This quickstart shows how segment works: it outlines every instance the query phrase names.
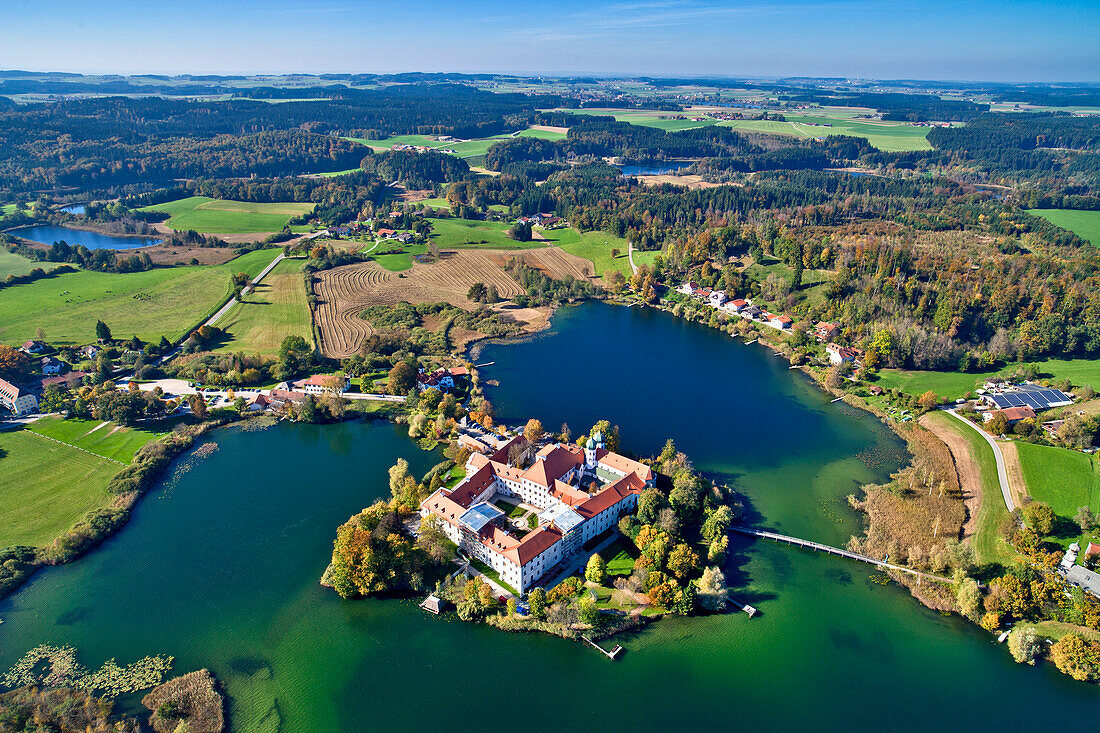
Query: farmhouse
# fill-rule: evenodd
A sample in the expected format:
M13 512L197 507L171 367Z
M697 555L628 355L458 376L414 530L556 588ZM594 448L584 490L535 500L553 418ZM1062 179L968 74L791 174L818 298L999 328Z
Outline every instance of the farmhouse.
M1021 407L1011 407L986 413L984 418L986 422L990 421L997 415L1003 415L1010 426L1026 419L1037 417L1035 412L1032 408L1025 406Z
M834 343L829 343L826 347L826 351L829 357L830 363L835 365L838 364L855 362L862 354L858 349L844 347Z
M307 394L320 394L326 392L341 394L347 391L350 381L346 375L333 374L331 375L314 375L306 379L298 380L293 383L294 388Z
M779 314L779 315L767 313L765 315L767 325L780 330L787 329L792 325L792 319L785 315Z
M386 228L382 228L376 231L377 237L384 239L388 239L392 238L396 235L396 231L392 229Z
M698 284L692 281L681 284L677 289L677 291L686 295L694 295L699 288Z
M21 345L20 350L27 354L37 354L41 353L47 349L47 345L43 342L39 340L29 340Z
M839 327L835 324L828 322L818 322L815 326L813 331L814 335L819 341L824 343L833 341L839 333Z
M16 416L35 412L38 407L38 400L32 393L25 391L5 380L0 379L0 405Z
M1026 384L1019 386L1005 387L983 395L979 402L990 409L1002 410L1013 407L1028 407L1037 412L1048 409L1067 406L1072 404L1072 399L1061 390L1041 387L1037 385Z
M726 293L720 290L715 290L711 292L709 300L712 306L717 307L721 307L728 299Z
M87 345L80 349L78 353L88 359L95 359L100 351L100 347L93 345Z
M417 376L417 389L421 391L433 387L442 391L449 391L455 387L455 378L467 376L468 372L465 367L459 367L449 368L440 367L430 373L423 369L421 369Z
M652 468L605 449L600 433L591 436L583 449L573 444L550 444L540 450L531 465L524 470L478 453L472 454L466 465L467 478L451 490L439 489L421 503L421 516L436 518L449 538L467 553L496 570L503 581L523 594L582 553L584 544L614 526L622 516L635 512L640 491L655 484ZM526 533L511 526L501 510L491 502L497 494L519 500L538 509L536 529Z
M67 370L68 365L61 361L53 357L43 357L40 362L40 365L43 375L58 375L63 373Z
M734 313L740 314L742 311L750 305L746 300L738 298L739 299L734 299L725 304L725 309Z

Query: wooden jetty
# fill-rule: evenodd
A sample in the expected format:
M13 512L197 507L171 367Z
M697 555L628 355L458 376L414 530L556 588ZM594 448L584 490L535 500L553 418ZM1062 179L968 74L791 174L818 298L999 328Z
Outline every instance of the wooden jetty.
M843 400L843 396L842 396L831 400L830 403L835 403Z
M749 605L741 603L731 597L727 596L727 600L732 604L737 607L744 612L747 613L750 618L754 616L757 612L757 609Z
M487 362L479 364L474 364L474 368L486 367L487 366L494 365L496 361L489 361L491 362Z
M606 650L586 635L582 635L582 637L585 641L605 655L611 660L614 660L616 657L624 648L617 644L610 652Z
M744 342L745 344L746 345L750 345L756 342L759 339L752 339L752 340Z
M923 578L950 583L955 583L952 579L889 563L885 560L880 560L861 554L811 541L767 531L743 527L733 526L729 530L737 533L771 540L827 553L869 564L911 574Z

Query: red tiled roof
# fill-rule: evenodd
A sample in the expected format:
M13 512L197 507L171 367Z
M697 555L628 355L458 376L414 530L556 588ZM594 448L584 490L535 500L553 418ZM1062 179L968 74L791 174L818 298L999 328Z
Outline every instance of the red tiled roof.
M524 537L515 549L515 557L513 561L520 565L524 565L551 547L563 537L561 531L555 527L549 526L541 526Z
M552 445L540 450L533 465L524 473L524 477L542 486L549 488L553 486L553 482L581 463L578 455L560 446Z
M481 494L495 479L493 467L490 463L478 469L465 481L459 484L449 495L450 499L462 506L468 508L475 497Z
M10 400L16 400L22 393L19 387L3 379L0 379L0 395L2 395Z
M618 503L633 493L640 493L645 486L644 481L633 472L615 482L610 484L575 508L577 512L587 519L595 516Z
M1018 421L1029 418L1035 418L1036 414L1033 409L1027 406L1021 406L1017 407L1009 407L999 411L1008 421Z
M616 453L604 450L597 451L597 461L605 464L625 474L633 472L638 474L645 481L650 481L653 477L653 472L650 467L640 462L629 459Z

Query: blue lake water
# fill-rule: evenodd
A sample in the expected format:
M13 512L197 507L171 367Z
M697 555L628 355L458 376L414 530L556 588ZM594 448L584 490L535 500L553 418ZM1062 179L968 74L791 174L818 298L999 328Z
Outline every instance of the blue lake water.
M58 241L64 241L71 245L82 245L89 249L111 249L115 250L139 248L160 243L164 240L148 237L125 237L80 230L62 226L48 225L34 225L13 230L12 234L38 243L51 244Z
M76 215L81 215L85 213L86 209L86 205L82 204L75 204L77 205L66 206L61 208L61 212L62 211Z
M624 176L655 175L674 174L681 168L677 167L640 166L638 165L624 165L622 166L617 166L622 172Z

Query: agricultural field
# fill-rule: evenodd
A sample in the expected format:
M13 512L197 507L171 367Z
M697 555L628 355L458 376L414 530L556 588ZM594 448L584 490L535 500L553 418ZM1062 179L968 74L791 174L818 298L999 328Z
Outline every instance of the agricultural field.
M1021 468L1028 492L1035 500L1049 504L1056 514L1071 521L1080 506L1089 506L1095 511L1100 510L1100 467L1096 458L1079 452L1057 447L1036 445L1024 442L1016 443Z
M264 233L281 231L291 218L311 212L315 205L311 203L259 203L224 200L196 196L141 208L140 211L156 211L170 213L170 218L164 223L170 228L183 231L194 230L202 233L221 234Z
M543 231L542 235L566 252L583 258L593 263L595 274L601 277L614 270L618 270L629 278L632 274L628 256L628 242L624 239L602 231L580 232L572 228ZM635 265L651 264L659 252L654 251L644 252L635 251L634 256ZM618 256L612 256L613 248L621 251Z
M277 254L269 249L250 252L221 265L161 268L135 273L110 273L79 271L0 290L0 343L19 343L34 337L35 329L42 326L51 342L60 345L79 345L95 340L95 322L102 319L119 338L136 335L145 340L158 340L162 334L172 340L183 336L229 296L231 273L246 272L254 278Z
M418 203L432 208L439 209L450 210L450 205L446 198L433 197L410 203Z
M546 244L538 241L524 242L517 242L507 235L510 224L502 222L483 221L451 218L430 219L433 228L432 237L440 249L471 248L516 249L525 249L545 246Z
M420 135L400 135L377 140L362 138L345 137L344 139L362 144L377 150L389 150L392 146L400 144L429 147L436 147L443 146L443 144L426 136Z
M54 263L35 263L28 259L10 252L6 249L0 247L0 280L6 279L10 275L14 275L18 276L27 274L36 267L53 267L58 266Z
M1100 211L1090 211L1059 209L1033 209L1026 212L1044 218L1056 226L1071 231L1095 246L1100 247Z
M458 142L444 142L421 135L400 135L377 140L370 140L362 138L343 138L368 146L377 151L387 150L400 144L452 150L460 158L471 158L484 156L491 145L500 141L510 139L514 135L503 134L484 138L471 139ZM535 137L554 140L564 138L565 134L557 131L530 128L519 132L514 136Z
M806 138L813 138L840 135L848 135L865 138L870 144L883 151L894 152L925 150L932 149L926 135L932 128L914 126L906 123L851 119L850 113L832 113L824 109L821 114L814 115L783 113L787 121L742 120L724 121L719 124L733 128L773 134L783 134Z
M7 204L0 204L0 222L8 215L15 211L16 207L16 204L11 203Z
M168 432L139 428L123 427L113 422L75 418L64 419L54 416L46 416L27 426L27 430L42 435L113 461L129 463L138 449L150 441L164 436ZM169 422L165 421L162 427L169 428Z
M242 352L267 356L275 356L285 336L302 336L308 341L312 341L310 314L300 260L284 259L245 298L244 302L236 304L216 324L228 333L229 339L214 350L233 353Z
M358 315L371 305L392 305L402 301L417 303L443 301L470 311L475 306L467 297L470 286L477 282L495 286L504 299L522 293L520 286L503 269L510 258L519 257L553 277L560 278L568 274L578 278L591 276L592 266L588 261L544 245L542 249L521 251L470 249L443 252L440 261L429 264L414 264L406 271L396 274L373 262L344 266L318 273L315 287L318 297L316 317L321 334L321 348L325 356L343 358L355 353L364 338L373 333L373 328ZM514 314L518 321L526 316L535 317L537 313Z
M973 373L894 369L883 369L879 372L877 384L885 388L892 387L913 395L919 395L929 390L946 399L958 399L985 379L993 376L1010 374L1026 364L1018 363L1000 369ZM1048 359L1032 363L1038 370L1040 379L1069 380L1074 386L1089 385L1100 392L1100 360L1080 359Z
M0 548L15 545L43 546L70 527L87 512L108 503L112 498L106 488L111 477L123 468L121 464L62 443L53 441L27 430L0 433Z
M599 116L612 116L617 121L662 129L666 131L677 131L714 125L719 122L714 119L707 119L699 121L694 121L690 119L665 119L675 115L681 115L685 117L694 116L687 112L681 113L666 111L610 108L588 108L580 109L561 110L576 114Z

